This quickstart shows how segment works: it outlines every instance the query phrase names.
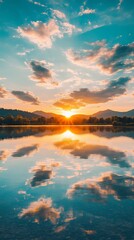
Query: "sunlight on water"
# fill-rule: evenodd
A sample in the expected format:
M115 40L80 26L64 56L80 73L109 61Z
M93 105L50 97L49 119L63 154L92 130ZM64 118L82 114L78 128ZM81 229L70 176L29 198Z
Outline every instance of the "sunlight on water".
M74 138L75 135L69 130L67 130L62 134L63 138Z
M18 127L14 128L8 127L4 128L0 128L0 189L0 225L1 239L37 239L41 240L66 239L91 239L95 240L104 239L133 239L134 205L134 179L133 175L134 159L134 130L130 128L126 129L108 127L70 126L56 126L54 127Z

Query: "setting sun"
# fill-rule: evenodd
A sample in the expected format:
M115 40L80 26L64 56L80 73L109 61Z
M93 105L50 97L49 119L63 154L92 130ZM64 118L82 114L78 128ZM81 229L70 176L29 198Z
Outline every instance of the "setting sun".
M70 111L63 111L63 115L67 118L69 118L74 114Z

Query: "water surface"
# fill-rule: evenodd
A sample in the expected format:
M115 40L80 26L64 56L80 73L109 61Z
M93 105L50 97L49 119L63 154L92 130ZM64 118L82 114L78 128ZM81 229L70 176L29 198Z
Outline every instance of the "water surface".
M41 240L72 239L76 240L81 239L90 239L94 240L113 239L129 240L134 239L134 232L133 228L134 222L134 179L133 175L134 159L134 129L127 129L98 126L78 126L80 127L72 126L51 126L49 127L1 127L0 130L0 226L0 239L15 240Z

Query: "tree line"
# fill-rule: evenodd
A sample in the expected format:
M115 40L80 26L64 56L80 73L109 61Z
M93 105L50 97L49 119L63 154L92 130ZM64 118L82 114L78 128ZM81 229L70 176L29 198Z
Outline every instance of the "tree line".
M106 118L107 119L102 118L90 117L87 119L78 119L80 118L67 119L64 117L60 118L52 117L48 118L42 117L34 117L30 118L19 115L15 116L9 115L5 117L0 117L0 125L104 125L123 126L134 126L134 117L117 117L117 116Z

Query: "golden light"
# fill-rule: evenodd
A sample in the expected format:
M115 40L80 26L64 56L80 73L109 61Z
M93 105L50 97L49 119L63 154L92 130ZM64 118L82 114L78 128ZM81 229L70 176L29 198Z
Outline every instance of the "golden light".
M63 111L63 113L62 114L67 118L69 118L74 114L70 111Z
M70 139L74 138L75 134L73 134L69 129L67 130L63 133L63 137L65 138L69 138Z

